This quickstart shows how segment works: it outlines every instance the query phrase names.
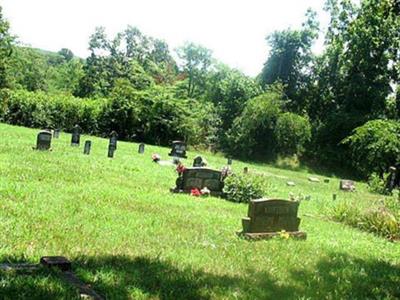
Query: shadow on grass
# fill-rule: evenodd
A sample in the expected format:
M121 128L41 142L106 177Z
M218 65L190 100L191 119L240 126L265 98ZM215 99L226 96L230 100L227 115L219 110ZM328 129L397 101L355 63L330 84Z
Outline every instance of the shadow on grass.
M247 271L240 276L218 275L190 268L181 268L174 266L169 262L145 257L132 258L124 256L83 257L74 261L73 266L78 276L89 284L92 279L92 287L107 299L126 299L139 298L162 299L209 299L222 298L255 299L295 299L302 298L320 299L324 298L335 299L396 299L400 297L400 266L391 265L383 261L373 260L364 260L340 253L332 253L317 262L314 268L304 269L286 270L289 275L286 280L287 284L278 283L267 270L263 272ZM18 275L1 278L0 299L71 299L72 294L70 288L54 279L52 275L40 272L37 279L32 279L32 275L24 276ZM52 287L45 286L52 283ZM63 288L66 294L62 295Z
M100 280L94 284L97 291L108 299L129 299L134 296L133 291L136 289L149 298L164 299L208 299L232 297L242 299L268 299L272 298L287 299L294 295L294 290L281 287L265 272L262 276L249 272L240 277L213 274L188 268L180 269L174 266L169 262L143 257L131 258L123 256L82 258L78 263L87 272L91 273L90 278L99 278ZM116 280L107 281L102 279L115 278Z
M392 265L384 261L376 260L364 260L341 253L333 253L322 259L320 259L313 270L297 270L291 271L293 281L297 282L296 286L300 286L301 295L315 299L327 298L332 299L400 299L400 265Z

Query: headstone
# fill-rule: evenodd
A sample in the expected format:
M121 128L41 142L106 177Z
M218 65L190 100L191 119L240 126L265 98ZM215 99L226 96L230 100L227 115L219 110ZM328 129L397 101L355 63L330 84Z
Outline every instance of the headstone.
M324 183L329 183L331 181L329 179L325 178L324 181Z
M173 141L172 144L171 152L168 155L170 156L183 158L187 158L186 153L186 145L184 142L180 141Z
M114 156L115 148L114 147L110 147L109 145L108 150L108 156L109 158L113 158Z
M36 150L50 150L51 146L52 135L50 131L45 130L41 130L37 136Z
M310 177L307 179L311 182L315 182L316 183L320 182L320 180L318 178L314 177Z
M334 202L337 198L337 194L332 194L332 199Z
M267 239L278 235L279 237L283 230L288 236L304 239L306 238L306 233L299 231L299 225L301 220L298 216L298 212L299 202L275 199L260 199L256 200L251 200L248 207L248 216L242 219L243 230L241 234L252 239Z
M116 149L117 151L117 142L118 134L114 131L113 130L110 134L109 147L113 147L115 151Z
M287 186L295 186L296 185L295 182L291 181L289 181L285 184L287 184Z
M355 191L355 185L354 181L350 180L340 180L340 187L339 185L340 190L347 191Z
M244 174L248 174L248 167L244 167L243 172Z
M91 142L92 141L89 140L85 141L84 149L84 153L85 155L89 155L90 154L91 146Z
M145 150L145 145L146 144L142 143L139 145L138 152L139 154L143 154Z
M201 156L196 156L194 159L193 163L193 167L204 167L208 164L207 163L203 157Z
M233 158L228 158L227 163L229 166L232 165L233 160L231 159Z
M396 187L400 187L400 165L397 165L397 167L393 166L392 165L389 169L389 175L387 179L386 186L386 187L389 192L392 192Z
M60 129L54 129L53 133L53 137L57 139L59 138L60 133Z
M79 146L80 144L80 139L81 129L79 125L75 125L73 129L71 140L71 146Z
M220 196L224 185L223 179L221 171L216 170L208 168L198 167L193 168L186 168L179 176L176 181L176 187L170 190L173 192L180 193L178 192L189 193L193 189L198 188L196 189L201 190L206 187L210 191L211 195Z

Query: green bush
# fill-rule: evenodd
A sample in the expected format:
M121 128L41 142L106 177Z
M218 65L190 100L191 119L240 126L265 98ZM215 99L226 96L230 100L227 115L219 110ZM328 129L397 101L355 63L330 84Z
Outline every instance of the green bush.
M374 172L376 172L381 176L388 171L388 168L397 162L400 157L400 124L398 121L386 120L374 120L368 122L354 130L352 135L343 140L343 143L348 144L352 153L352 165L364 175L368 176Z
M311 126L309 120L306 118L296 114L287 112L280 115L277 120L274 131L275 137L277 144L277 151L281 154L286 156L297 155L301 154L304 150L305 144L310 141L311 137Z
M331 212L334 220L336 220L365 231L371 232L392 240L400 240L400 203L397 196L395 197L389 197L382 202L377 204L373 204L370 208L364 209L359 208L356 204L349 202L341 202L335 206L333 208Z
M260 177L257 177L233 174L225 179L225 182L223 191L225 195L227 200L234 202L241 202L248 203L250 200L263 198L264 194L264 189L262 181Z
M368 183L368 188L370 192L379 194L386 195L390 194L390 192L387 188L386 183L390 175L389 173L385 173L382 178L379 174L375 173L373 173L369 176Z

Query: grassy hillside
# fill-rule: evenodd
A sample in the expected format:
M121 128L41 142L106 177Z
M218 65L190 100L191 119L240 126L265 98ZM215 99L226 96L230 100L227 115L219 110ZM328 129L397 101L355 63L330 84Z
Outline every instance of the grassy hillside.
M151 161L151 153L159 153L165 160L170 149L147 146L144 156L137 153L138 144L120 142L114 159L107 158L108 140L92 137L92 154L84 157L81 149L69 147L70 135L62 132L60 140L53 140L52 152L33 151L37 130L0 124L0 260L37 262L42 255L63 255L73 261L76 273L108 299L197 299L201 298L236 299L350 299L381 298L392 299L400 297L400 245L329 220L323 216L333 204L332 193L338 193L338 201L359 201L361 205L368 206L371 201L379 201L380 196L369 194L364 184L357 184L357 192L351 194L338 191L338 179L331 179L329 183L312 183L307 180L310 174L277 169L265 165L245 164L238 161L233 162L233 171L241 172L246 165L251 172L263 173L270 186L270 197L288 198L288 193L310 195L311 199L300 204L301 229L308 234L307 241L279 240L251 242L238 238L235 232L241 229L241 218L247 214L247 205L231 203L217 198L198 198L170 193L169 188L174 186L176 175L173 167L157 165ZM76 297L76 291L52 274L42 272L20 275L0 272L0 299L70 299ZM211 166L220 169L226 162L226 158L204 154ZM188 166L198 152L189 151ZM285 186L288 179L297 183L295 187ZM82 143L89 137L83 136Z

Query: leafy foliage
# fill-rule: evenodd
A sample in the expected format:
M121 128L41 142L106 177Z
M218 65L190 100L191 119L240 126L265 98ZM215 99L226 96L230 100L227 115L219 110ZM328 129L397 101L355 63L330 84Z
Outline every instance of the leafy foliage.
M260 177L256 176L247 176L243 175L233 174L225 179L224 187L223 191L225 195L227 200L240 203L240 202L247 203L251 200L259 199L265 196L265 191Z
M388 167L395 165L398 161L400 157L400 123L396 121L384 120L376 120L368 122L362 126L355 129L352 135L343 140L343 143L349 144L352 155L352 162L355 168L367 176L373 172L377 172L381 175L388 171Z

